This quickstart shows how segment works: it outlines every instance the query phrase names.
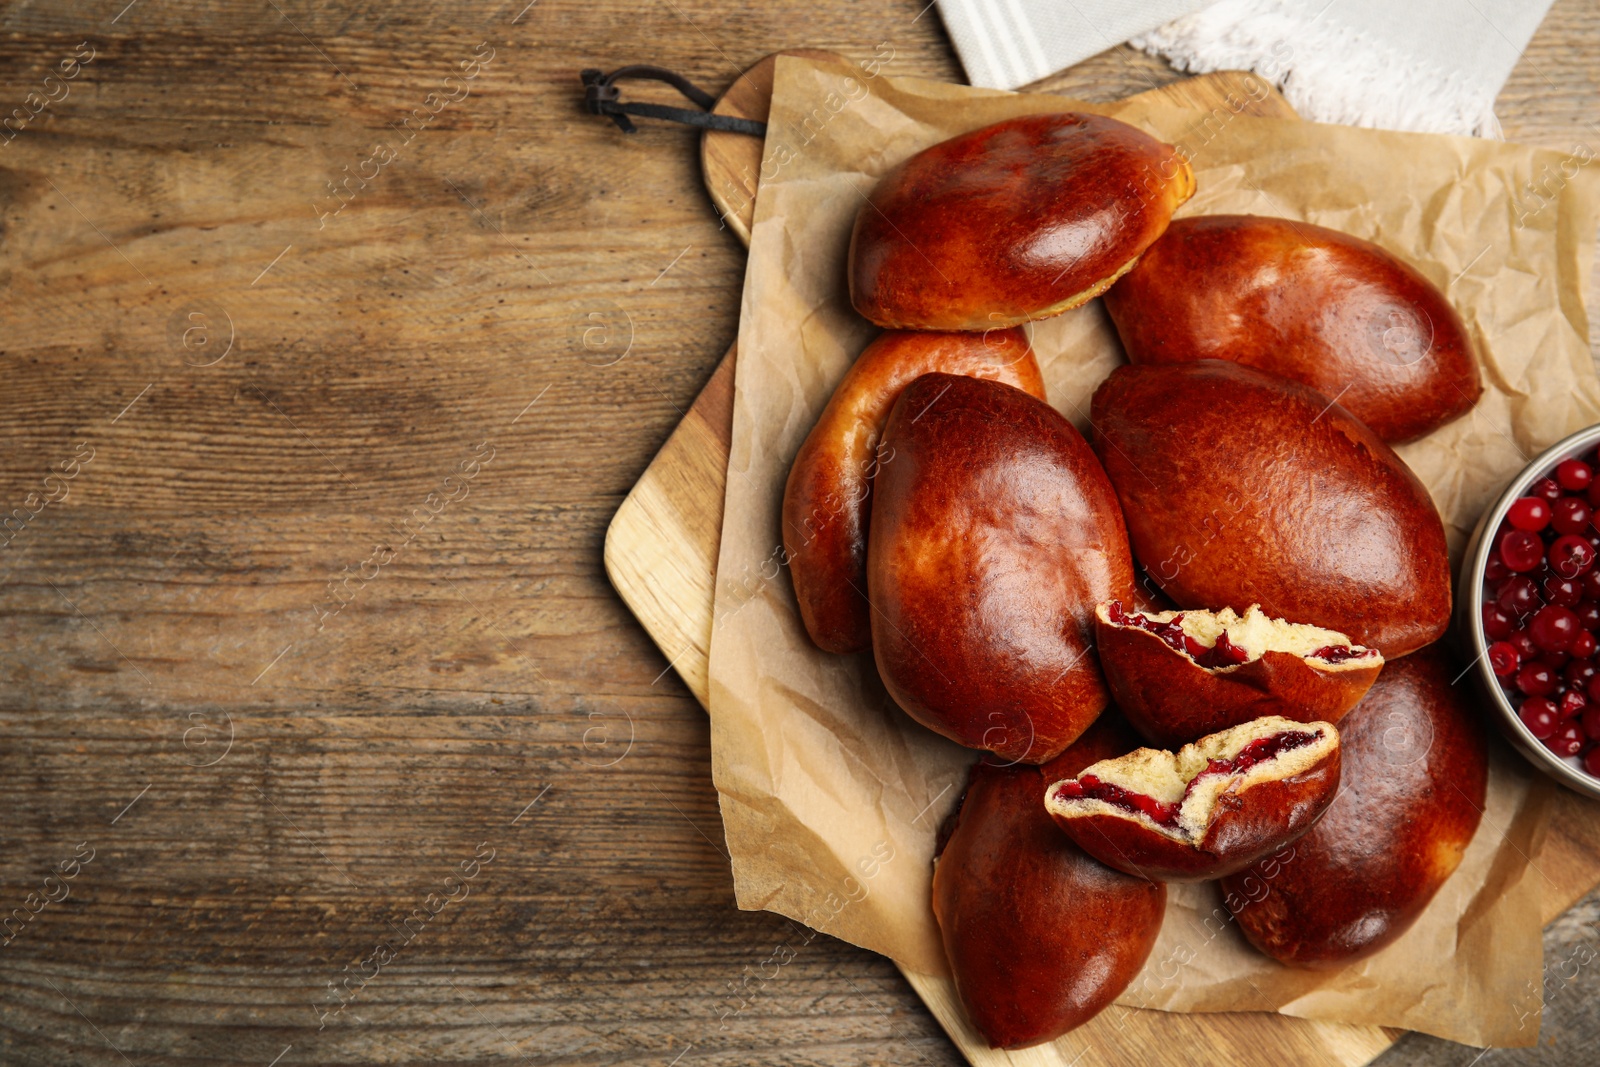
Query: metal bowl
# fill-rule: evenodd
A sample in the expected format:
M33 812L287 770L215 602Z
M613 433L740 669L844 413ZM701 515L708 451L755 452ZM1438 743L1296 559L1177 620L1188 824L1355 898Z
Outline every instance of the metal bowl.
M1567 759L1557 756L1536 739L1521 720L1500 687L1487 660L1488 641L1481 625L1485 567L1493 546L1493 538L1513 501L1526 494L1532 483L1549 474L1558 463L1600 444L1600 424L1570 435L1538 456L1512 481L1484 513L1468 545L1456 590L1458 634L1474 660L1469 670L1495 713L1498 725L1508 740L1536 767L1565 786L1590 797L1600 798L1600 780L1585 773L1577 757Z

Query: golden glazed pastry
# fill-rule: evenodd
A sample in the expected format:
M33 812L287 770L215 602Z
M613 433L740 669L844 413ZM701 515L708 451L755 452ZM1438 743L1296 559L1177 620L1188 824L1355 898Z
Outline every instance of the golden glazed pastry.
M1388 665L1365 699L1342 720L1343 786L1321 820L1292 846L1293 854L1270 871L1243 872L1221 880L1224 897L1248 940L1265 954L1290 966L1334 968L1381 950L1408 930L1461 861L1477 829L1485 803L1488 754L1484 730L1463 686L1452 684L1458 668L1438 645Z
M1478 368L1464 324L1444 295L1421 273L1377 245L1337 231L1287 219L1241 215L1213 215L1176 220L1130 272L1105 294L1105 303L1132 363L1168 363L1220 358L1255 367L1301 382L1334 399L1391 444L1416 439L1463 415L1474 406L1483 392Z
M1043 803L1046 784L1077 773L1086 764L1127 751L1132 733L1114 717L1106 717L1052 763L1043 766L975 764L952 831L933 872L932 904L959 994L971 1021L992 1047L1019 1048L1050 1040L1086 1022L1120 995L1147 960L1162 926L1167 895L1166 886L1108 868L1081 850L1053 825Z
M930 373L907 385L894 407L883 439L896 457L878 470L869 535L868 578L875 661L888 692L914 719L958 743L1036 765L1057 756L1091 724L1109 701L1093 646L1095 604L1132 594L1132 566L1123 520L1111 485L1089 446L1071 423L1047 404L1013 387L980 379Z
M894 460L893 451L879 446L891 406L904 386L923 374L935 371L995 380L1016 387L1041 400L1046 396L1038 364L1023 332L1017 328L976 333L885 332L864 349L838 386L795 458L786 485L783 506L783 542L802 620L814 644L826 651L844 654L871 648L871 630L867 595L867 535L873 479L879 467Z
M1451 615L1451 579L1442 520L1425 487L1397 455L1358 419L1311 388L1240 364L1208 359L1202 362L1118 367L1096 391L1091 406L1097 449L1123 506L1135 558L1179 607L1244 610L1257 603L1266 614L1335 631L1394 660L1442 636Z
M1186 159L1172 147L1118 120L1079 112L1022 116L949 139L920 152L884 177L856 216L849 259L849 288L855 309L871 321L891 329L984 330L1056 315L1081 305L1106 290L1165 230L1174 210L1194 193L1194 178Z

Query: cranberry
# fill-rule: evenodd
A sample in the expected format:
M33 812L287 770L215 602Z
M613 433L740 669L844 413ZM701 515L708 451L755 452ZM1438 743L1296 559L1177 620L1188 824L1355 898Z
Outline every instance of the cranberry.
M1205 648L1192 638L1185 636L1186 650L1197 666L1207 669L1218 669L1243 663L1249 658L1248 651L1232 644L1226 632L1218 636L1212 647Z
M1552 505L1564 495L1560 485L1552 478L1547 477L1537 480L1529 489L1529 496L1540 498Z
M1539 566L1544 556L1544 544L1537 534L1528 531L1513 529L1502 536L1499 542L1499 555L1509 570L1520 573L1529 571ZM1573 576L1580 572L1574 572Z
M1575 689L1570 689L1563 693L1557 702L1557 708L1559 716L1564 719L1570 719L1582 713L1589 703L1582 693Z
M1543 586L1545 599L1550 603L1574 609L1583 599L1583 586L1580 580L1551 576L1544 579Z
M1561 534L1580 534L1588 527L1592 512L1590 507L1583 500L1576 497L1564 497L1553 506L1550 525Z
M1586 630L1593 632L1600 633L1600 600L1586 599L1575 609L1582 627Z
M1517 650L1524 661L1532 660L1538 657L1540 651L1526 631L1519 630L1515 632L1507 639Z
M1506 580L1497 598L1497 606L1514 619L1522 617L1541 608L1545 604L1534 581L1526 576L1518 575Z
M1569 650L1574 639L1581 630L1578 617L1570 608L1552 604L1539 609L1530 622L1528 630L1535 643L1545 652L1565 653Z
M1557 686L1556 674L1549 666L1541 662L1531 662L1521 667L1516 676L1516 685L1525 695L1543 697L1553 693Z
M1581 727L1577 723L1569 722L1558 728L1552 736L1542 740L1546 747L1559 756L1566 757L1576 756L1584 749L1587 740Z
M1594 565L1596 550L1585 538L1575 535L1565 535L1556 539L1549 547L1548 555L1551 568L1561 577L1576 578L1590 569ZM1520 534L1529 537L1534 536L1520 531L1515 531L1507 535L1507 540ZM1507 559L1508 567L1526 557L1519 554L1515 560ZM1502 541L1502 555L1506 552L1507 543ZM1513 551L1521 552L1523 547L1519 544ZM1533 569L1528 567L1522 570Z
M1485 580L1492 585L1504 580L1511 573L1496 553L1489 555L1485 565Z
M1589 660L1600 647L1600 640L1597 640L1594 634L1587 630L1580 630L1569 648L1569 654L1576 660Z
M1590 748L1584 757L1583 764L1586 771L1593 776L1600 777L1600 746L1595 746Z
M1560 724L1555 705L1550 701L1542 697L1531 697L1523 703L1518 713L1519 717L1535 738L1542 741L1552 736L1557 730Z
M1579 689L1586 689L1590 681L1600 670L1592 660L1574 658L1564 669L1562 673L1563 678L1566 682Z
M1552 519L1552 506L1543 499L1533 496L1526 496L1516 499L1510 506L1505 517L1511 526L1517 529L1533 532L1542 531Z
M1589 739L1600 741L1600 705L1590 705L1583 711L1580 725Z
M1553 652L1547 651L1541 653L1538 661L1550 667L1558 676L1570 659L1569 653L1564 652Z
M1586 597L1590 599L1600 598L1600 570L1592 569L1579 578Z
M1586 494L1587 501L1593 506L1600 507L1600 482L1591 484Z
M1588 465L1577 459L1567 459L1558 464L1554 472L1555 479L1562 488L1572 492L1581 492L1588 489L1592 483L1593 473Z
M1481 609L1483 628L1486 635L1492 640L1500 640L1509 637L1513 631L1514 625L1511 616L1495 603L1484 603ZM1600 610L1600 605L1596 605L1597 610Z
M1513 675L1521 665L1521 656L1514 646L1504 641L1498 641L1488 647L1487 654L1488 661L1496 676L1503 678Z

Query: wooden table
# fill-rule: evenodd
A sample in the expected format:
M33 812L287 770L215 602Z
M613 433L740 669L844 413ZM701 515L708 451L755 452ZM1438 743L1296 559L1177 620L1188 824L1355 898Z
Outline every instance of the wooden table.
M865 58L886 41L889 73L961 77L936 15L918 0L820 0L808 5L540 0L450 5L270 0L266 3L118 1L23 6L0 13L0 106L42 109L0 148L0 349L6 383L0 428L0 599L0 915L0 1064L954 1064L955 1052L887 961L733 906L701 711L608 587L599 559L606 521L734 336L744 251L707 210L690 133L652 123L631 138L578 110L578 68L658 61L716 89L766 51L810 44ZM1561 0L1501 96L1508 137L1556 147L1591 142L1600 11ZM1595 898L1549 937L1552 1045L1481 1062L1590 1063L1600 966L1556 970L1595 939ZM1157 61L1118 48L1044 84L1107 99L1177 77ZM1467 1063L1477 1053L1409 1038L1388 1055L1396 1062Z

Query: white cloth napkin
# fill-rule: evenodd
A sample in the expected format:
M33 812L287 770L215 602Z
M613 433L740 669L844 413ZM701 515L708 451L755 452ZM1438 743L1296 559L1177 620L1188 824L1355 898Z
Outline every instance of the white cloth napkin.
M1494 136L1500 131L1492 110L1494 100L1550 5L1551 0L1223 0L1209 4L1204 0L937 0L944 21L973 85L1011 89L1034 81L1126 40L1193 73L1247 68L1275 82L1304 119L1389 129Z

